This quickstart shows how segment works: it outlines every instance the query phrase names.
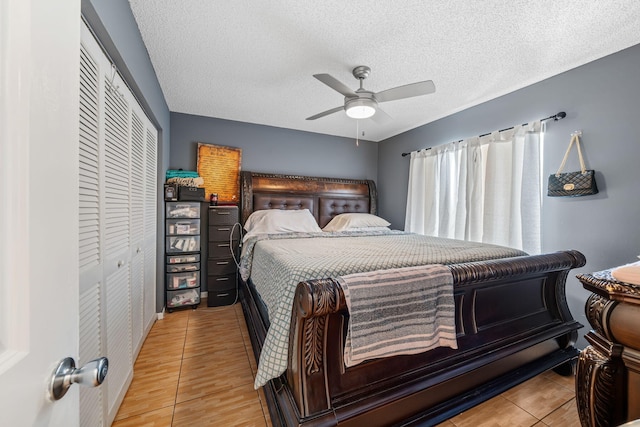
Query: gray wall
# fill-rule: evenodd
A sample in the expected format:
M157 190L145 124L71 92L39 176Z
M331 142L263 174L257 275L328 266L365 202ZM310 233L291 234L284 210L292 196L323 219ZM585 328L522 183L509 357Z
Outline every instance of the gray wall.
M585 254L588 263L584 268L572 271L567 282L567 295L570 308L575 318L584 325L581 335L590 329L584 313L584 305L588 294L575 278L575 274L593 272L636 261L640 251L640 228L637 222L640 217L640 131L634 128L640 111L640 44L630 48L509 94L381 142L378 155L378 186L380 197L380 214L392 222L394 227L403 229L409 166L409 157L400 157L403 153L477 135L542 118L564 111L568 114L564 120L547 122L544 150L544 178L557 170L573 130L583 130L582 144L588 168L597 170L596 178L600 191L598 195L579 198L544 198L542 220L543 252L575 248ZM565 170L579 170L575 149L572 159ZM578 343L581 348L588 344L582 337Z
M352 139L235 121L171 112L171 136L170 165L171 169L197 170L197 148L198 142L242 149L241 169L245 171L300 175L377 180L377 144L369 141L360 141L358 147ZM201 263L201 279L202 291L206 290L207 263ZM205 244L201 246L202 258L206 260L208 249ZM202 226L207 227L208 217L202 214Z
M171 134L170 167L174 169L196 170L197 162L197 142L218 145L242 148L242 160L241 169L246 171L360 179L377 179L377 144L369 141L360 141L358 147L353 139L247 123L179 113L171 113Z
M170 139L170 119L169 110L138 28L127 0L82 0L81 5L82 14L96 34L136 96L147 114L159 131L158 150L158 235L163 237L164 231L163 186L165 173L168 166ZM157 246L156 267L156 311L161 312L164 304L164 239L159 237Z

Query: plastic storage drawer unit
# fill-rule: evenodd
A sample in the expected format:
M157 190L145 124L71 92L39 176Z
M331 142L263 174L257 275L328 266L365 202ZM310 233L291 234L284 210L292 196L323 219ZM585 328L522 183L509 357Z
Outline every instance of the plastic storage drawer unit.
M169 312L178 307L191 306L195 309L200 302L200 280L201 221L200 219L201 203L195 202L174 201L165 203L165 212L166 216L165 223L165 288L166 306Z

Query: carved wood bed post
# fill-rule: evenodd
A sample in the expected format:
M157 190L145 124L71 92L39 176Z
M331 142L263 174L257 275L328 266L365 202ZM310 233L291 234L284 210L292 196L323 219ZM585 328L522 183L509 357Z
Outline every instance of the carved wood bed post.
M584 336L590 345L582 351L579 357L576 375L576 400L581 424L586 427L616 426L628 421L640 418L640 332L637 326L640 321L640 287L618 282L611 275L609 270L597 273L577 276L585 288L593 292L586 302L585 311L588 320L593 329Z
M251 172L241 171L240 178L240 187L241 191L240 204L240 216L241 224L245 224L248 217L253 210L253 196L252 177Z
M301 411L303 417L330 409L330 399L326 375L326 365L327 360L325 340L328 335L327 330L328 326L327 317L342 310L346 312L341 286L333 279L318 279L301 283L297 288L292 315L291 338L289 346L290 362L287 372L287 378L294 392L294 397ZM303 389L314 394L312 396L302 393Z

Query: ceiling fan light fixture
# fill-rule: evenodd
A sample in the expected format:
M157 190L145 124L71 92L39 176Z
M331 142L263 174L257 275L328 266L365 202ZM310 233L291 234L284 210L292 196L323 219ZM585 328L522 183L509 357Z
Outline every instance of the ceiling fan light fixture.
M375 114L376 110L376 103L374 100L365 98L357 98L352 100L347 101L346 106L346 114L350 117L356 119L365 119L371 117Z

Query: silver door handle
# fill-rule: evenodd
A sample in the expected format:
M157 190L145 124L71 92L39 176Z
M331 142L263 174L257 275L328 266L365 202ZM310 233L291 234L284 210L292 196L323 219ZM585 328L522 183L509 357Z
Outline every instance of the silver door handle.
M76 369L74 359L70 357L61 360L53 374L49 388L49 392L51 400L59 400L64 396L71 385L75 383L90 387L96 387L103 383L108 371L108 359L103 357L87 362L83 367Z

